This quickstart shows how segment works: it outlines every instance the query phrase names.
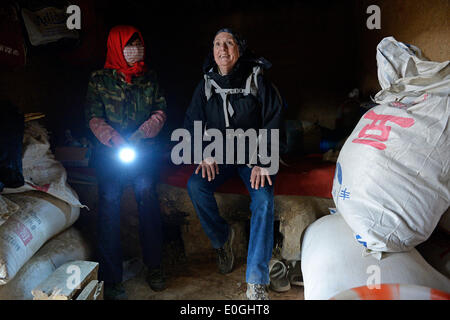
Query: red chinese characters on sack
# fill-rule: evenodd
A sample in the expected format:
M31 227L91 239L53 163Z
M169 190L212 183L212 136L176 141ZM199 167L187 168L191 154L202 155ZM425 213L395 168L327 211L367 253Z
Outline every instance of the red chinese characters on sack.
M21 222L17 220L13 219L10 220L13 220L15 222L14 233L20 238L24 245L26 247L33 238L33 236L29 229Z
M49 188L50 188L50 184L46 184L41 186L31 184L31 183L28 184L32 185L30 186L37 190L44 192L48 192Z
M410 118L393 116L394 115L383 115L377 114L373 111L370 111L364 115L364 118L367 119L373 120L373 122L367 125L362 129L358 135L358 139L351 140L354 143L359 143L369 145L376 148L380 150L386 149L386 145L382 143L388 140L391 129L391 126L387 126L386 123L387 121L393 122L403 128L407 128L411 127L414 123L414 119ZM381 132L381 134L369 134L368 131L372 131L376 130Z

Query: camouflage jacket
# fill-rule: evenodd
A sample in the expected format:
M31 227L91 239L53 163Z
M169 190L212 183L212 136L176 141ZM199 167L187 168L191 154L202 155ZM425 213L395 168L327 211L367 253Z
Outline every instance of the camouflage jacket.
M94 117L104 118L108 124L125 137L130 136L144 122L150 118L152 111L161 110L166 111L166 101L162 93L157 81L155 72L150 70L142 76L133 78L131 84L122 81L116 70L110 69L102 69L92 73L87 90L85 116L87 123Z

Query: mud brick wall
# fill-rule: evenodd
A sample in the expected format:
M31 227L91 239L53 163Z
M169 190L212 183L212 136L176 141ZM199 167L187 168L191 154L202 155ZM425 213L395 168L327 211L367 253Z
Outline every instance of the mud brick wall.
M213 37L218 28L231 25L247 38L249 47L272 62L273 66L267 73L285 97L288 104L288 118L318 122L331 129L334 125L335 110L351 89L356 86L356 74L352 66L355 59L355 43L352 2L282 1L227 1L223 2L191 1L185 3L166 1L139 2L135 1L116 3L96 0L94 5L83 15L81 46L77 53L55 48L29 48L25 67L14 70L0 70L0 99L9 99L24 112L44 112L47 116L46 120L55 142L59 142L66 128L71 129L75 137L85 135L87 130L84 122L83 105L90 72L103 67L106 50L106 39L108 28L120 23L132 23L142 30L148 49L148 61L157 72L169 104L168 131L180 126L196 86L202 77L202 63L211 47Z
M300 260L301 238L306 227L319 218L329 213L328 208L335 206L332 199L314 197L292 196L283 196L279 195L274 198L275 219L280 221L280 231L283 237L280 254L282 258L290 260ZM164 212L169 215L173 212L186 212L186 222L181 229L186 256L191 259L214 258L214 252L208 238L202 228L186 189L160 184L158 190L161 205ZM237 259L245 260L247 255L248 237L245 223L250 219L251 215L249 207L251 198L247 195L215 193L215 196L221 216L235 229L234 253Z
M383 37L393 36L396 40L414 45L420 48L424 56L431 60L442 62L450 59L450 26L449 22L450 2L446 0L429 0L425 1L419 0L391 0L387 1L373 0L356 1L355 18L360 28L358 28L358 54L357 69L359 86L365 95L377 93L381 88L378 83L376 59L376 47ZM381 10L381 30L369 30L365 27L366 19L369 15L365 13L367 6L377 4Z
M160 184L157 189L161 209L165 223L165 247L164 264L173 264L186 259L191 261L196 260L215 259L215 253L208 238L203 230L186 189ZM328 208L334 207L333 199L301 196L275 196L274 202L275 210L275 219L279 221L279 230L282 236L280 252L274 251L274 254L289 260L300 260L301 239L306 228L317 219L329 213ZM215 197L218 204L220 214L235 230L234 252L237 260L242 261L246 260L248 244L248 234L247 225L251 216L250 209L250 197L246 195L216 193ZM133 191L129 186L124 190L121 206L121 232L124 258L141 257L141 253L138 230L138 213ZM72 184L78 194L82 203L87 205L91 210L82 209L77 226L90 240L95 241L95 232L96 214L98 207L96 185L82 185Z
M353 88L360 87L365 98L379 90L376 72L376 46L383 37L392 35L398 40L419 46L428 58L438 61L449 60L450 29L448 22L449 2L445 0L403 0L303 1L277 1L273 0L243 1L232 0L223 2L200 0L186 2L164 1L141 2L135 1L116 3L103 0L90 1L80 0L89 9L84 12L82 27L82 42L78 54L56 49L29 48L26 67L15 70L3 70L0 65L0 99L9 99L25 112L46 112L49 131L53 133L54 140L58 140L66 128L72 129L75 136L86 135L87 128L84 123L83 104L90 72L104 66L107 31L114 25L121 23L132 23L141 29L148 47L149 61L158 73L169 104L168 132L180 126L194 90L202 76L201 66L216 30L224 26L232 26L244 35L252 49L272 62L274 67L267 74L278 87L288 103L287 118L318 122L323 126L333 129L337 109ZM368 30L366 26L367 15L366 10L372 3L381 7L381 30Z

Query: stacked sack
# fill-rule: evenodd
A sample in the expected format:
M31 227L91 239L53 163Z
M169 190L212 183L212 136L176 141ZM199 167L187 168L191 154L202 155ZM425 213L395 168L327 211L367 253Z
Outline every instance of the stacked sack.
M21 188L5 188L0 196L0 286L10 281L28 260L50 239L59 233L69 228L78 218L82 206L76 194L69 186L66 181L66 172L63 166L56 160L51 152L46 130L33 120L25 125L22 164L25 183Z
M388 299L433 299L433 297L424 297L421 288L432 288L425 291L429 292L442 291L450 298L450 280L427 262L416 249L405 252L395 252L385 253L380 261L369 256L363 257L361 253L361 245L353 238L353 232L339 212L320 218L307 228L302 244L301 268L304 282L304 296L305 300L342 299ZM347 293L350 289L366 293L366 297L352 297ZM390 295L385 294L382 288L387 285L397 287ZM413 289L406 296L401 292L401 288ZM335 296L347 292L346 296L342 297Z
M382 39L377 48L378 77L382 90L374 97L378 105L365 113L342 148L337 163L332 193L338 211L353 231L355 239L366 248L367 252L381 257L381 252L397 252L408 251L428 239L450 204L450 143L449 126L450 108L448 95L450 91L450 70L449 61L440 63L425 60L418 48L398 42L392 37Z
M449 61L440 63L423 60L419 49L396 41L392 36L382 40L377 47L378 76L382 90L374 97L378 105L368 110L362 117L340 151L337 161L332 193L337 210L332 210L332 214L319 219L309 226L305 232L302 244L301 266L305 290L305 299L450 299L450 279L432 267L414 247L428 239L449 206L450 198L450 149L449 126L450 109L448 96L450 89L450 70ZM440 223L445 226L445 218Z

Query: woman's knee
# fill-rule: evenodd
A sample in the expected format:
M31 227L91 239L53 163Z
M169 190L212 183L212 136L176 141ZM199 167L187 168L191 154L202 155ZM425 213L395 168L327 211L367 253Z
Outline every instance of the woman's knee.
M152 194L156 192L156 185L155 180L153 177L143 176L135 179L134 184L134 189L137 194L148 195L148 194Z
M189 179L187 185L188 192L192 195L194 195L200 192L207 190L207 187L205 183L205 179L202 178L201 175L193 174Z
M116 186L104 186L99 188L99 197L100 201L105 201L108 203L115 203L120 202L121 196L122 191L120 187Z
M261 188L257 190L254 190L251 194L251 201L252 207L260 208L262 207L268 209L269 209L273 208L273 204L274 198L273 191L269 188Z

